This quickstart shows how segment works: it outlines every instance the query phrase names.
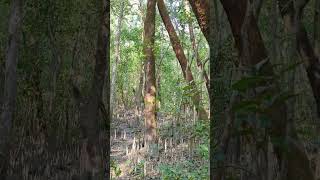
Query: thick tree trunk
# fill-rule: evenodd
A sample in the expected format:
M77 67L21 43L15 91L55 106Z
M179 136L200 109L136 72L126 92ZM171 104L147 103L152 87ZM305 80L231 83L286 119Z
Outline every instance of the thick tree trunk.
M161 16L166 28L170 38L171 43L182 70L184 78L188 82L190 86L192 86L194 92L192 96L192 100L196 108L198 115L201 120L208 120L208 116L207 113L201 104L201 100L200 93L197 88L190 68L188 65L188 61L185 55L179 39L171 22L170 18L163 0L158 0L158 8Z
M145 115L145 127L146 129L145 134L145 138L147 145L156 143L157 135L156 104L156 87L155 64L154 48L155 36L155 19L156 11L155 13L156 4L156 0L148 0L147 5L147 11L144 24L144 40L143 45L144 43L145 66L145 91L144 95L145 109L144 111Z
M16 104L17 86L17 66L19 53L19 49L21 38L20 36L22 16L22 0L11 0L11 9L9 23L9 38L8 47L6 56L5 73L4 94L4 98L1 116L0 123L0 179L5 180L7 175L7 169L9 165L9 159L10 135L12 127L13 120L13 116Z
M239 52L240 60L241 64L245 67L252 67L260 63L264 63L261 70L262 75L272 77L274 73L271 65L263 42L254 16L247 0L220 0L227 14L231 27L237 48ZM309 160L306 153L303 145L296 134L294 127L287 127L287 108L284 102L275 105L267 112L271 120L270 135L271 139L276 139L287 140L288 146L288 152L284 153L278 145L274 143L275 152L277 156L279 164L285 163L285 168L287 169L284 179L296 180L301 179L309 180L314 180L314 175L311 169ZM274 86L269 88L268 91L273 92L279 92L279 88L275 82L273 82Z
M320 61L319 56L317 56L308 37L306 30L302 22L303 11L305 6L308 2L308 0L296 0L295 2L287 0L278 0L279 4L279 8L285 24L291 33L295 34L297 46L297 50L301 57L305 61L305 65L308 76L313 92L317 105L318 117L320 117Z
M114 113L114 108L116 105L116 87L117 71L117 67L120 62L121 58L120 55L121 31L124 14L124 11L125 1L122 1L120 7L120 13L118 19L118 23L116 28L115 43L115 62L112 67L112 71L111 88L111 94L110 99L111 103L111 107L112 117Z
M101 104L102 100L102 95L106 74L108 74L107 79L107 83L109 83L109 44L110 30L109 25L110 5L108 0L99 0L99 11L101 14L100 18L100 22L98 36L95 59L95 66L93 80L91 89L90 94L85 103L81 105L80 114L80 124L83 131L84 139L82 146L81 152L80 163L81 172L84 179L104 179L105 174L105 170L108 178L110 177L109 168L110 163L109 158L109 150L110 146L109 141L109 129L107 129L107 141L100 139L99 114L99 108ZM106 117L110 118L109 111L109 95L106 99L108 108ZM108 86L106 95L110 93ZM108 125L110 123L110 119L106 120ZM105 160L106 156L108 158L106 162Z

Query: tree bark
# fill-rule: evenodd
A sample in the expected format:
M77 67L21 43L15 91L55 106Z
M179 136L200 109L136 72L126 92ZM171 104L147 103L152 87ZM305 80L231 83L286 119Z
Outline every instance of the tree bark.
M320 0L316 0L315 3L315 8L314 25L314 46L315 52L318 58L319 56L320 58Z
M145 91L144 96L145 108L144 112L145 116L145 127L146 129L145 134L145 138L147 145L151 143L154 144L157 138L157 134L156 105L156 87L155 64L154 48L155 36L155 17L156 13L155 10L156 4L156 0L148 0L147 5L147 11L144 24L144 39L143 46L144 44L145 66Z
M7 174L7 170L9 165L9 161L10 141L10 136L12 127L14 112L16 104L17 88L17 67L19 52L21 37L20 38L22 15L22 0L11 0L11 7L9 23L9 38L8 47L6 56L5 73L4 94L4 98L1 116L0 129L0 179L6 180Z
M264 64L261 70L262 75L270 77L275 76L270 62L256 21L248 1L246 0L220 0L227 14L228 18L239 54L241 65L248 68L252 67L260 63ZM270 135L271 139L276 139L287 140L288 152L284 153L278 145L274 143L275 152L278 159L279 164L285 163L287 171L284 178L289 180L296 180L301 179L310 180L314 180L314 175L311 169L310 163L303 145L297 135L294 127L287 127L287 108L284 102L274 105L267 113L271 120ZM275 93L280 92L279 87L276 82L272 82L274 85L268 88L268 91ZM288 128L290 132L286 132Z
M80 165L82 176L86 179L104 179L105 173L109 179L110 173L109 167L110 165L109 154L110 154L109 150L110 146L109 141L109 126L110 122L109 105L110 101L109 96L106 97L107 101L107 118L107 140L103 140L100 138L99 117L99 108L102 101L102 95L106 74L108 74L106 83L109 83L109 73L110 69L109 64L109 46L110 30L109 26L110 18L110 2L107 0L99 0L98 9L101 15L100 18L100 23L99 27L95 59L95 64L93 80L89 96L85 102L81 104L80 111L80 125L83 131L84 139L81 150ZM107 94L111 93L109 87L106 88Z
M203 33L207 40L210 38L209 35L208 27L208 23L209 3L210 0L188 0L190 4L195 15L199 25Z
M305 7L309 0L298 0L294 1L284 0L278 0L280 12L283 18L285 24L291 33L295 34L297 46L297 50L300 56L305 62L305 66L310 84L311 85L316 102L317 106L318 117L320 117L320 63L319 56L317 56L308 37L306 30L302 22L303 11Z
M171 22L168 12L164 3L163 0L158 0L158 8L161 16L166 28L170 38L171 43L182 70L184 78L187 81L194 91L192 96L192 100L196 108L196 110L201 121L202 120L208 120L208 116L207 113L201 104L201 100L200 93L197 88L194 79L192 72L189 66L188 65L188 61L185 55L183 50L179 39Z

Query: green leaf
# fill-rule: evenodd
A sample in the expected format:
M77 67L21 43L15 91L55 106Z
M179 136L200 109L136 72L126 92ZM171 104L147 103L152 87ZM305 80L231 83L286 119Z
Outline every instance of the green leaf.
M252 77L244 77L232 85L232 89L237 91L244 92L249 89L251 88L258 87L258 85L271 79L273 78L262 76L254 76Z

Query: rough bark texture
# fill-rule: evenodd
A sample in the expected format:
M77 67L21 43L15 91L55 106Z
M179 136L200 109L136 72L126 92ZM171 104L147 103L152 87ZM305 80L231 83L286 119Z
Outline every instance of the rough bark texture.
M0 179L5 180L7 175L7 169L9 165L9 159L10 135L12 127L13 120L13 116L15 108L17 91L17 65L18 61L19 49L21 38L20 36L22 16L22 0L11 0L11 9L9 23L9 38L8 47L6 56L5 71L4 96L3 104L0 122Z
M214 175L215 177L214 170L215 160L213 152L215 152L215 144L216 142L214 141L215 135L216 129L215 131L214 111L213 107L214 107L214 79L214 73L215 73L213 64L215 60L215 56L214 37L215 32L214 34L213 28L216 21L214 21L215 13L214 9L216 2L210 0L209 5L208 21L209 25L209 39L207 39L209 45L210 51L210 55L209 74L210 72L209 89L210 109L210 160L210 167L209 165L210 171L210 180L214 180Z
M190 4L195 15L199 25L203 33L207 40L210 38L209 35L208 26L208 22L209 4L209 0L188 0Z
M110 176L110 161L111 163L110 154L110 147L111 149L110 142L110 126L111 118L110 103L111 105L110 98L110 71L110 21L110 0L106 0L105 9L105 14L102 19L105 19L106 33L106 38L107 42L106 47L106 71L105 69L106 76L105 81L106 85L105 88L105 92L106 96L104 98L106 102L105 107L106 112L103 114L105 114L106 128L106 132L105 149L102 151L105 155L104 161L103 161L105 165L105 174L108 180Z
M259 29L249 3L247 0L220 0L227 14L235 41L236 46L238 50L240 58L240 63L245 67L252 67L257 64L264 62L261 71L262 75L267 76L273 76L274 74L272 67L268 58L264 44L261 37ZM311 169L309 160L306 153L303 145L296 134L294 127L287 127L287 108L284 102L274 105L267 113L271 121L271 125L269 134L272 139L277 139L286 140L288 146L288 150L285 154L275 142L274 146L279 165L285 163L286 172L283 179L298 180L304 179L305 180L314 180L314 175ZM275 81L272 86L265 84L269 86L268 91L276 93L280 91Z
M303 11L305 7L309 0L298 0L294 1L284 0L279 0L279 8L285 24L291 33L295 34L297 46L297 50L303 61L305 61L305 65L308 76L309 81L313 91L314 96L316 101L318 113L318 117L320 117L320 63L319 56L317 56L308 37L306 30L302 22Z
M317 56L320 57L320 0L316 0L315 3L315 8L314 25L314 48Z
M205 110L201 104L201 99L200 94L197 88L190 68L188 65L188 61L185 55L179 39L176 33L173 25L170 19L168 12L164 3L163 0L158 0L158 8L163 21L170 38L171 43L182 70L184 78L192 87L194 91L193 95L192 96L192 100L195 106L198 113L199 118L202 120L207 120L208 118L207 112Z
M156 0L148 0L147 5L147 11L145 20L144 25L144 40L143 45L144 43L145 66L145 91L144 95L145 107L145 124L146 130L145 135L145 139L147 142L147 144L154 143L157 138L157 133L156 126L157 128L156 113L156 88L155 65L154 49L155 33L155 18Z
M109 63L107 61L107 57L109 60L109 38L110 34L109 27L109 22L110 6L109 1L105 0L99 0L99 11L101 14L100 18L100 22L97 43L95 59L95 66L93 80L91 88L90 94L86 101L80 105L80 124L83 132L84 138L81 150L80 165L81 170L83 179L104 179L105 173L108 178L110 176L109 169L109 165L110 161L107 160L107 166L104 160L105 157L109 157L109 147L110 149L109 140L109 131L107 137L107 143L100 138L99 115L99 108L102 101L102 96L104 84L106 76L106 71L109 76ZM108 108L107 113L107 117L110 118L109 111L109 97L107 97ZM107 119L107 124L110 124L110 119ZM109 88L107 88L107 94L109 94ZM106 81L109 83L109 80ZM109 79L108 75L107 79Z

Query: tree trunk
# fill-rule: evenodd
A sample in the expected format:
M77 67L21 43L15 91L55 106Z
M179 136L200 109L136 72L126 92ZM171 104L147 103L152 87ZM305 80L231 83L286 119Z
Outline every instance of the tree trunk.
M143 96L144 87L145 75L144 77L145 71L145 63L143 62L141 62L140 73L138 88L137 88L135 96L136 106L137 110L140 116L140 114L144 107L143 106L144 100ZM141 22L142 22L141 24L142 28L144 25L145 17L144 13L143 4L142 0L139 0L139 7ZM141 39L144 39L144 32L142 32L141 37Z
M156 143L157 135L156 104L156 88L155 65L154 47L155 37L155 14L156 0L148 0L147 5L147 11L145 20L144 25L144 40L143 45L144 43L145 66L145 91L144 95L145 107L144 114L145 112L145 126L146 130L145 134L145 138L147 145Z
M317 105L318 117L320 117L320 63L319 56L317 56L308 37L306 30L302 22L303 11L306 4L307 4L308 0L298 0L294 2L287 0L279 0L279 8L285 24L289 29L291 33L295 34L296 38L297 46L297 50L301 58L305 61L305 65L308 76L313 92Z
M227 14L235 41L236 46L238 50L240 58L240 63L245 67L252 67L260 63L263 63L261 71L262 75L270 77L274 76L272 66L268 58L266 50L256 21L252 11L250 8L250 3L246 0L220 0ZM276 139L287 140L288 152L284 153L276 143L274 144L275 152L277 156L279 164L285 163L286 170L285 179L296 180L301 179L310 180L314 180L314 175L311 169L310 163L303 145L297 135L294 127L287 127L287 108L284 101L280 103L276 104L267 112L271 120L270 135L271 139ZM268 88L268 92L280 92L279 87L276 82L271 82L275 85ZM290 132L286 132L288 128Z
M163 0L158 0L158 8L161 16L166 28L170 38L171 43L182 70L184 78L189 84L192 87L193 91L192 100L196 108L198 115L201 120L208 120L208 116L207 113L201 104L200 92L198 90L196 86L196 84L190 68L188 65L188 61L185 55L183 50L179 39L171 22L170 18Z
M99 108L102 101L102 95L106 74L108 74L107 83L109 83L109 41L110 33L109 22L110 6L109 1L105 0L99 0L98 9L101 15L97 43L95 59L95 66L93 80L90 92L90 94L85 103L81 105L80 110L80 124L83 132L84 138L81 150L80 165L81 172L84 179L104 179L105 171L108 171L106 172L108 179L110 175L109 168L110 163L109 158L109 129L107 129L107 143L100 138L99 115ZM109 109L109 97L107 97L107 103L108 108L107 113L107 117L110 118ZM110 93L108 86L106 95ZM107 124L110 124L110 119L107 119ZM108 160L105 161L106 155Z
M140 73L139 82L135 95L136 111L137 109L138 113L139 115L142 108L143 98L142 99L143 95L143 92L142 94L143 89L144 79L144 63L142 63L140 69Z
M111 103L111 107L112 117L114 113L114 108L116 105L116 87L117 71L117 67L121 60L120 53L121 34L122 22L123 22L124 12L125 1L122 1L120 7L120 13L118 19L118 23L116 28L115 43L115 62L113 66L112 65L112 70L111 89L111 95L110 99Z
M9 23L9 38L8 47L6 56L5 75L4 94L4 98L0 122L0 179L6 180L7 174L7 170L9 165L10 155L9 153L10 149L10 136L12 127L13 119L14 112L16 104L17 86L17 66L19 53L19 49L21 38L20 36L22 16L22 0L11 0L11 9Z
M204 79L207 90L209 93L209 78L204 66L203 67L203 63L202 63L198 53L198 49L194 32L194 30L191 17L192 16L188 16L188 23L189 28L190 38L192 44L193 54L194 52L194 57L196 60L197 65L202 74L203 79ZM190 9L187 3L185 3L185 7L188 14L189 15L191 13L190 10Z
M209 35L208 27L208 23L209 19L208 18L209 8L209 4L210 0L188 0L192 8L197 20L200 27L203 33L207 40L210 38Z
M315 52L318 58L320 57L320 0L316 0L315 3L315 8L314 25L314 46Z
M214 20L214 17L218 18L219 17L215 16L219 12L214 12L218 9L216 5L217 5L217 0L214 0L209 2L208 7L209 5L208 20L208 27L209 25L208 32L208 39L207 39L209 46L210 54L209 59L210 57L209 71L210 75L209 86L209 90L210 110L210 140L210 152L210 162L209 164L210 180L214 180L215 179L214 168L215 162L214 153L216 149L215 147L215 143L212 138L215 138L216 129L215 128L214 110L213 108L215 103L214 94L215 96L214 89L214 74L215 72L213 64L215 60L215 49L214 42L215 32L221 31L220 30L221 25L215 28L218 30L213 29L214 25L220 25L218 21L220 20L218 19ZM218 37L220 41L220 33ZM218 47L219 51L220 47Z

